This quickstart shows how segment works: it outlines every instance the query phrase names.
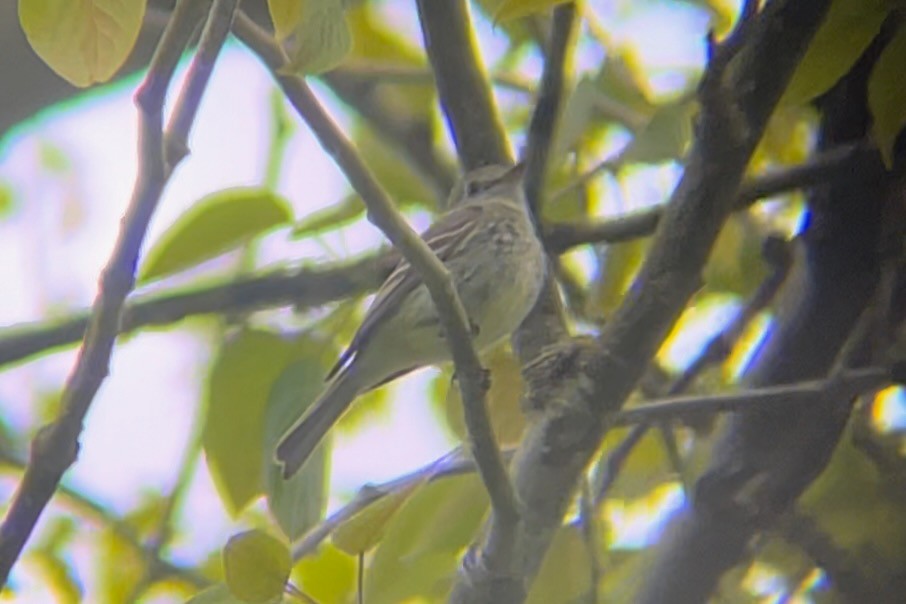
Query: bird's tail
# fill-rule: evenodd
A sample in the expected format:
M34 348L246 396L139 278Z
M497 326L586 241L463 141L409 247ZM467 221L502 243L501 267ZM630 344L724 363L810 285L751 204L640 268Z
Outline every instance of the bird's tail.
M275 461L282 466L283 479L287 479L296 473L309 457L328 431L338 420L359 393L359 386L351 373L347 370L335 378L316 401L279 441L275 451Z

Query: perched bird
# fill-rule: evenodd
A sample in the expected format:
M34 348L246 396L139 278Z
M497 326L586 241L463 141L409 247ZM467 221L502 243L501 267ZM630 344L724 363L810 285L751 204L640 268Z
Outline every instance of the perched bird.
M523 163L513 167L487 166L468 173L451 195L454 206L422 234L423 239L450 272L474 332L473 341L478 351L488 348L516 330L535 304L545 278L546 257L529 216L522 190ZM357 396L419 368L448 361L451 357L433 301L417 272L403 258L379 289L351 343L327 376L328 384L317 400L280 440L275 453L276 462L282 465L284 479L297 472L326 434Z

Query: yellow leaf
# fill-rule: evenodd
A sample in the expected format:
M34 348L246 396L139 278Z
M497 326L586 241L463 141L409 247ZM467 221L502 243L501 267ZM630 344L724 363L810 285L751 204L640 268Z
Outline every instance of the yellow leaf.
M834 0L823 23L815 35L804 56L794 72L793 76L779 105L798 105L806 102L829 89L849 70L878 32L889 11L891 3L887 0Z
M554 604L581 601L581 597L589 593L591 588L592 562L587 546L578 530L571 525L559 529L552 542L527 600L528 604Z
M231 594L243 601L251 603L261 603L273 600L282 595L291 570L292 561L289 549L283 542L260 530L252 530L232 536L223 549L223 561L225 580Z
M518 444L525 426L525 419L520 406L523 384L519 365L506 343L504 343L497 346L485 356L484 364L491 372L491 385L487 395L486 402L494 431L500 445ZM450 385L446 402L447 419L452 430L464 440L467 436L461 395L458 386Z
M332 534L332 541L341 550L351 555L356 555L366 552L379 542L387 525L396 513L421 486L430 479L431 472L425 472L421 479L413 482L396 491L390 493L360 511L341 524ZM367 497L371 494L366 492L361 495Z
M302 14L292 34L292 42L290 46L290 64L285 68L288 72L300 75L312 75L325 72L339 65L352 49L352 36L342 3L337 0L307 0L302 8Z
M906 89L903 85L903 67L906 63L906 29L901 27L884 49L873 68L868 85L868 102L873 118L872 135L880 150L886 166L891 168L893 147L898 134L906 122Z
M274 27L277 39L281 41L288 37L298 25L302 18L304 0L268 0L268 7Z
M569 0L504 0L494 13L494 20L498 22L506 21L526 16L535 13L544 12L557 5L567 2Z
M142 24L146 2L135 0L19 0L18 11L23 31L35 52L59 75L75 86L84 87L109 80L124 62L133 48Z

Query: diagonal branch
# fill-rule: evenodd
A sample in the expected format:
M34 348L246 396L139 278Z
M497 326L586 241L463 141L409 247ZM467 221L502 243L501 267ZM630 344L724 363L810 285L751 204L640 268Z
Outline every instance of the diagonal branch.
M163 106L168 86L178 61L207 3L183 1L178 4L156 50L147 75L136 96L139 113L139 170L132 197L111 256L100 277L99 289L80 353L64 388L59 418L39 431L32 443L29 462L0 530L0 586L4 585L39 517L56 490L63 474L77 457L78 441L86 414L107 372L125 299L134 286L134 270L149 223L173 167L166 165L164 154ZM227 37L234 4L217 0L187 80L186 89L194 91L194 96L182 96L174 115L193 114L205 85L196 86L193 80L207 80L211 65ZM170 132L175 140L185 140L186 133ZM182 127L188 128L192 123L176 121ZM209 65L199 66L202 57Z
M485 402L486 389L484 372L472 342L467 317L450 274L426 244L411 228L396 209L392 201L365 165L351 143L323 109L303 79L287 73L284 68L288 61L281 47L265 32L241 14L235 25L236 35L265 62L292 104L309 126L323 147L334 159L367 206L369 219L381 230L421 277L435 305L452 355L465 409L467 423L479 472L489 493L495 513L505 517L515 518L518 514L513 493L490 424Z

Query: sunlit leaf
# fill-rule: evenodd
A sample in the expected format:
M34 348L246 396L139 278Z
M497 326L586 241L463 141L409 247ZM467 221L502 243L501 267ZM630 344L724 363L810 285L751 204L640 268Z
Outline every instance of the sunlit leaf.
M692 130L692 119L697 106L691 101L680 101L659 106L648 122L633 139L625 151L621 154L621 162L626 163L657 163L670 160L677 160L681 158L690 142Z
M658 429L649 429L633 448L627 457L615 482L608 492L608 496L620 499L634 499L646 496L657 486L675 477L669 460L662 435ZM622 444L628 433L628 429L610 430L602 445L602 464L604 462L614 449Z
M184 603L186 604L245 604L244 602L233 595L225 584L219 584L208 588L198 593Z
M463 549L472 541L488 509L487 493L477 475L472 474L440 479L424 486L412 497L387 526L385 534L374 554L365 577L365 601L371 604L393 604L420 596L428 602L445 601Z
M55 72L75 86L84 87L109 80L124 62L134 46L143 21L146 2L114 0L19 0L18 10L20 23L32 48Z
M303 15L303 7L306 0L268 0L268 6L277 39L281 41L288 37L299 24Z
M204 420L203 443L207 462L216 486L229 512L235 515L263 490L264 418L267 401L274 383L290 360L294 350L293 344L271 333L260 331L246 330L225 343L214 363L208 379L206 414Z
M337 0L305 0L302 4L301 11L289 43L290 50L289 54L290 62L285 71L299 75L312 75L322 73L335 67L343 61L351 50L353 42L343 3Z
M872 71L868 85L868 103L873 117L872 134L880 150L885 163L888 168L893 165L893 149L896 138L906 122L906 88L903 84L903 67L906 63L906 29L901 27L881 53Z
M603 318L609 317L622 301L624 295L640 267L648 246L647 242L642 239L609 246L606 250L604 258L591 285L591 294L586 311L592 316Z
M320 520L323 514L327 496L327 463L326 442L317 447L300 471L287 480L282 479L281 468L273 461L271 453L285 432L316 398L324 385L325 369L320 361L319 348L324 345L313 341L309 355L289 364L275 382L268 398L265 420L264 453L263 457L266 495L269 508L286 536L292 540L298 537Z
M572 526L564 526L557 531L545 556L544 561L527 599L527 604L565 604L580 601L580 597L588 594L592 586L592 558L589 553L588 547L578 529Z
M105 594L109 602L125 602L129 600L145 573L146 565L146 558L144 552L137 550L133 545L110 527L102 532L99 539L98 553L94 559L98 580L98 586L101 592Z
M38 551L29 556L27 560L31 566L37 569L43 582L56 596L55 602L62 604L77 604L83 600L82 588L72 567L59 556L47 551Z
M802 60L796 69L780 103L795 105L804 103L826 91L838 81L853 65L877 34L892 4L886 0L834 0L823 23L814 36Z
M268 190L256 188L233 188L214 193L202 199L178 219L149 251L139 276L140 281L145 282L172 274L193 266L235 248L268 230L289 222L291 215L289 203L282 197Z
M501 344L483 356L484 365L491 373L491 385L486 398L486 402L495 434L500 445L512 445L518 443L525 426L525 419L520 406L523 387L521 372L519 364L506 344ZM446 410L448 425L461 439L468 440L464 419L463 405L458 385L451 384L446 399Z
M341 551L330 543L323 543L314 554L304 558L295 566L292 577L294 581L306 593L318 602L326 603L331 602L348 602L356 587L357 567L357 559Z
M545 12L557 5L567 2L569 0L503 0L494 15L495 21L505 21L522 17L536 13Z
M767 275L767 269L761 257L763 235L757 227L748 220L745 214L739 213L732 216L725 223L715 243L704 271L704 279L709 292L731 293L746 296L753 292Z
M287 545L261 530L252 530L231 536L223 551L223 558L225 581L231 593L242 601L254 604L268 602L280 597L284 591L292 566L291 554Z
M341 550L351 555L357 555L366 552L376 545L382 537L387 524L407 501L430 477L430 473L426 473L420 480L411 482L403 487L388 494L357 513L338 526L332 534L332 541Z

